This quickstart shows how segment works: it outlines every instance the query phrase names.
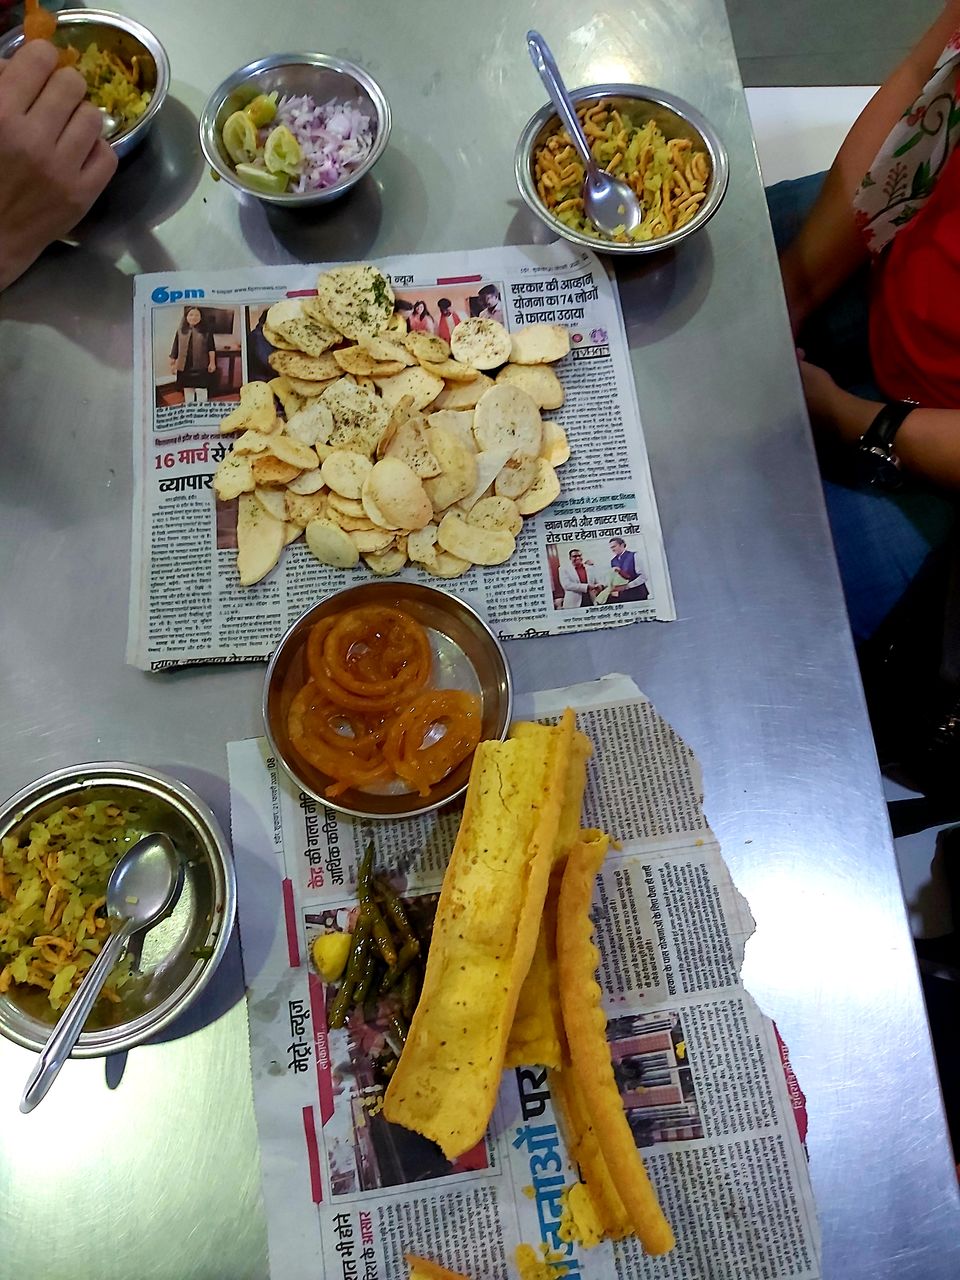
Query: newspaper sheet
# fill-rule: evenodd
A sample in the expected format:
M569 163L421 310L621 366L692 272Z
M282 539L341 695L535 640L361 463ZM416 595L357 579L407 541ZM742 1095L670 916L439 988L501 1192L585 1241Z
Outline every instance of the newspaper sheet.
M263 660L293 619L323 596L372 575L369 570L338 570L315 561L302 539L285 548L278 568L254 587L241 589L236 568L236 504L215 501L212 474L231 442L218 434L218 423L237 403L242 382L276 376L267 361L273 349L262 330L266 311L279 298L311 294L321 265L289 265L232 272L193 272L136 277L134 312L135 445L132 563L127 662L151 671L191 663ZM444 585L483 613L502 639L597 629L645 619L672 620L675 613L616 284L593 254L562 244L379 259L378 263L403 303L423 301L434 318L443 297L457 321L490 304L511 331L536 320L562 324L570 331L571 353L555 367L566 394L562 408L550 414L567 432L572 456L560 470L561 494L547 510L525 521L514 555L503 565L473 569ZM188 313L196 309L205 365L194 375L177 368ZM617 578L610 542L621 538L640 583L609 594ZM570 555L578 550L591 587L586 592ZM437 584L422 568L407 567L404 577Z
M545 1247L556 1274L600 1280L636 1278L760 1280L820 1278L820 1239L805 1156L806 1107L774 1025L740 986L740 967L753 922L703 815L699 769L690 750L626 677L612 676L591 684L535 695L521 713L547 719L571 704L595 747L584 808L584 825L605 827L622 841L598 877L594 903L610 1048L626 1114L678 1241L667 1258L648 1259L634 1239L587 1250L559 1238L562 1192L577 1178L557 1129L545 1072L535 1065L505 1073L495 1115L483 1142L452 1164L427 1140L383 1120L370 1064L384 1033L376 1021L328 1030L328 992L307 961L309 944L318 932L343 927L353 906L356 866L368 840L412 911L432 911L460 816L455 812L383 825L340 819L292 786L260 739L231 744L228 749L242 948L247 985L252 1065L272 1274L279 1280L308 1275L330 1279L405 1280L404 1251L415 1251L478 1280L513 1279L517 1243Z

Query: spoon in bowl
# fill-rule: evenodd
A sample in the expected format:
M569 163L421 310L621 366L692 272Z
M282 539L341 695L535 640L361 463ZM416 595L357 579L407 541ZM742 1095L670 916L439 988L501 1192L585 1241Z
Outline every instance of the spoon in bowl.
M111 933L55 1027L28 1080L20 1105L20 1112L31 1112L45 1096L76 1043L103 985L133 934L153 925L169 912L176 900L183 882L183 868L172 841L164 834L154 833L140 838L119 860L112 871L107 885L106 904Z
M642 208L638 197L626 183L612 177L599 167L591 152L589 144L573 103L561 77L549 47L538 32L530 30L526 38L531 59L546 88L562 124L566 129L584 165L585 175L583 190L584 213L598 231L609 237L622 229L628 233L641 223Z

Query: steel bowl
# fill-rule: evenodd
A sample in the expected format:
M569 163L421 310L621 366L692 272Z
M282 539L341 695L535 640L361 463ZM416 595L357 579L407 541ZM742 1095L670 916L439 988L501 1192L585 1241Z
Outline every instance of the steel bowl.
M156 1035L195 1001L212 977L227 948L236 911L236 876L229 847L213 813L188 786L142 766L116 762L93 762L51 773L21 790L0 809L0 837L24 835L32 822L43 820L63 805L108 798L122 805L136 802L144 814L144 831L162 831L172 838L184 863L184 886L173 913L134 941L142 945L132 981L123 988L120 1004L98 1003L71 1056L95 1057L130 1049ZM14 987L0 998L0 1034L30 1050L42 1049L58 1016L41 990Z
M719 207L727 188L729 167L726 149L712 125L692 106L673 94L643 86L615 83L587 86L570 92L576 106L601 99L610 99L618 109L630 111L631 118L641 124L654 119L668 141L674 138L690 139L696 147L706 150L712 168L705 198L694 218L674 232L651 240L622 243L570 229L546 209L537 192L534 168L537 149L561 126L552 104L546 104L528 122L521 134L515 153L515 175L521 195L531 210L560 237L596 252L615 254L650 254L674 247L703 228Z
M324 805L340 813L367 819L399 819L424 814L451 802L466 790L473 757L467 758L423 798L396 782L375 790L348 789L335 800L326 797L325 789L333 780L302 760L291 742L287 727L288 710L293 697L306 681L305 644L312 626L322 619L360 606L381 605L400 608L427 628L434 656L433 687L463 689L480 695L482 711L481 740L503 740L511 723L513 695L511 674L503 649L486 622L467 604L442 590L404 581L369 583L337 592L306 611L286 632L269 661L264 682L263 719L272 751L297 786Z
M96 9L68 9L57 12L57 28L52 41L59 46L72 45L82 52L93 42L103 51L115 53L127 63L135 56L141 68L143 88L151 90L152 96L146 111L132 126L117 133L108 142L120 158L134 150L146 137L168 93L170 80L170 67L166 51L155 35L139 23L122 14ZM0 57L10 57L23 42L23 26L14 29L0 41Z
M343 59L319 53L283 53L269 56L247 64L230 75L212 93L200 117L200 142L205 157L217 175L239 191L265 202L292 207L320 204L340 198L371 171L386 147L391 129L391 110L385 94L375 79L361 67ZM353 101L375 121L373 145L363 164L329 188L317 191L270 194L255 191L238 179L229 156L223 147L221 131L228 116L246 106L255 96L276 91L281 94L310 95L320 104L333 100L340 102Z

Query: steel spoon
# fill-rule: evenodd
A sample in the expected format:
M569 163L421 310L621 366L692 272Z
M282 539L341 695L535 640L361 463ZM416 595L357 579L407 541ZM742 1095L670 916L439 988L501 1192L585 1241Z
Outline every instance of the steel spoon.
M627 184L612 177L599 167L590 150L589 144L573 103L561 77L549 47L538 32L530 30L526 38L531 59L546 88L554 106L585 166L585 177L583 189L584 213L600 233L608 235L623 229L629 232L640 224L643 215L639 199Z
M108 140L118 133L123 127L123 120L109 113L104 107L99 108L102 117L101 126L101 136Z
M109 877L105 904L112 932L55 1027L28 1080L20 1105L20 1112L31 1112L45 1096L76 1043L103 985L133 934L153 925L171 909L182 886L183 868L173 843L166 835L155 833L142 837L120 858Z

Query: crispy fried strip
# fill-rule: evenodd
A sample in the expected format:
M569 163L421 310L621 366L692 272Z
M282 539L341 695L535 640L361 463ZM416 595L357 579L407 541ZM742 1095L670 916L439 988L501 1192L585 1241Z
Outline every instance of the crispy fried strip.
M418 1280L470 1280L461 1273L454 1272L436 1263L418 1256L409 1253L404 1255L407 1264L410 1269L411 1278Z
M602 1228L604 1238L617 1239L629 1234L630 1226L626 1211L605 1160L576 1076L572 1071L549 1071L548 1078L550 1092L560 1119L562 1132L570 1155L579 1167L581 1177Z
M601 990L594 976L600 956L592 940L592 925L589 913L595 880L610 840L602 832L583 832L568 856L559 896L557 941L561 1002L571 1061L571 1070L581 1091L604 1160L621 1198L630 1224L647 1252L655 1256L672 1250L676 1240L661 1209L637 1148L620 1099L605 1034L606 1020L601 1007Z
M386 1092L383 1116L436 1141L450 1160L464 1153L481 1139L493 1111L518 998L534 952L556 844L574 734L574 714L568 708L557 727L538 726L514 741L481 743L476 752L460 828L443 883L421 995L400 1060Z

